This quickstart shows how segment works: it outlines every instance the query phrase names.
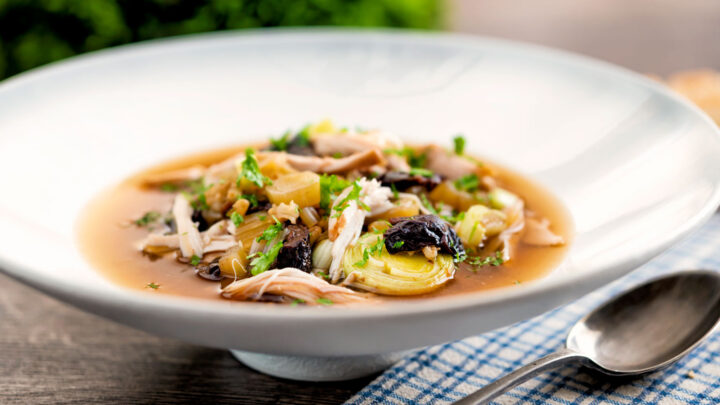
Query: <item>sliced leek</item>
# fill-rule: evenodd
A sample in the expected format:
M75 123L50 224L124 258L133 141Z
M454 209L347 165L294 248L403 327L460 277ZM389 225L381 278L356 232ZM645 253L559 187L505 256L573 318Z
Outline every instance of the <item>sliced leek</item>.
M431 292L439 288L454 276L455 268L451 255L441 254L433 261L429 261L422 255L394 254L388 253L383 244L381 249L372 249L382 242L382 235L367 233L360 238L356 244L347 249L343 258L343 268L347 282L353 287L380 294L389 295L417 295ZM379 252L367 255L367 260L363 259L367 250L378 250Z

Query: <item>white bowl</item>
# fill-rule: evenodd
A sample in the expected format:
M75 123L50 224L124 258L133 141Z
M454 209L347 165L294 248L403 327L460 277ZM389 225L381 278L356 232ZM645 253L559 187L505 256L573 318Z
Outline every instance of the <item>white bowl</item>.
M666 248L712 215L720 199L720 139L717 128L700 111L649 79L607 64L561 52L510 42L441 34L320 29L256 31L204 35L132 45L80 57L12 78L0 85L0 268L11 276L82 309L146 331L203 345L282 356L268 357L246 354L244 359L254 367L291 378L328 379L352 377L366 372L339 362L318 373L295 367L314 357L355 356L370 365L377 355L458 339L531 317L578 297L626 273ZM411 141L449 144L451 135L464 132L471 152L496 160L533 176L563 200L574 218L577 235L565 263L544 279L517 286L463 296L363 308L302 308L169 297L115 286L99 275L79 252L73 227L85 204L101 190L154 163L197 150L252 141L327 116L339 122L391 130ZM388 364L381 359L373 370Z

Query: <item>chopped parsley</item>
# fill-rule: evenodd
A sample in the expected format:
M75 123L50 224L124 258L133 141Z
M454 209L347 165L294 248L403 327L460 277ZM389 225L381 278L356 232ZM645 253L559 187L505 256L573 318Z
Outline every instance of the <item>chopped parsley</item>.
M345 209L349 206L350 202L355 201L358 205L358 206L367 211L370 211L370 208L364 203L360 199L360 194L362 189L357 180L352 183L352 190L343 199L338 202L334 208L336 212L332 217L339 217Z
M371 256L376 256L380 254L384 245L384 240L382 237L378 237L376 242L368 248L363 249L363 258L359 261L353 264L356 266L361 267L365 267L368 261Z
M267 217L266 215L261 215L258 218L261 220L259 221L264 221L268 218Z
M405 157L408 163L412 167L421 168L425 166L427 159L427 155L424 153L418 153L413 149L409 147L405 147L402 149L385 149L384 153L390 154L394 154L400 156Z
M468 240L473 240L473 237L476 232L478 226L478 222L475 222L472 227L471 232L468 238Z
M144 227L160 219L161 215L159 212L155 211L150 211L145 213L142 217L134 221L134 224L139 227Z
M454 148L455 154L459 155L463 155L464 153L466 141L463 135L460 134L453 138Z
M168 192L173 192L177 191L179 187L175 184L171 183L165 183L160 186L161 191Z
M156 290L160 287L160 285L153 282L151 282L146 285L146 288L150 288Z
M323 271L317 271L316 274L323 278L323 279L328 280L330 279L330 275L327 273Z
M454 185L458 190L463 191L473 192L478 190L480 184L480 180L476 174L470 174L462 177L454 181Z
M305 300L301 299L295 299L291 302L290 306L295 307L293 306L298 306L300 304L304 304L305 302Z
M287 131L279 138L276 139L271 137L270 142L273 148L279 151L286 151L288 147L288 143L290 134L290 131Z
M322 305L327 305L325 306L333 305L333 301L329 299L321 297L316 300L316 302Z
M237 199L244 199L248 201L249 201L251 207L256 208L259 204L259 202L257 196L253 194L243 194Z
M276 223L266 228L260 236L256 238L256 242L266 241L270 242L276 238L283 229L283 224L276 220L275 219Z
M265 253L260 252L250 263L251 267L251 274L254 276L267 271L270 267L275 261L283 245L282 241L275 244Z
M296 134L296 141L297 145L302 147L307 146L309 146L310 142L310 135L309 131L310 129L310 125L308 124Z
M336 196L340 192L349 186L349 182L340 178L335 175L329 175L323 174L320 178L321 198L320 207L327 211L330 207L331 202Z
M423 205L423 206L429 210L431 214L438 215L438 211L437 210L428 199L426 195L424 194L420 194L420 198Z
M255 157L255 151L251 148L247 148L245 152L245 158L241 165L241 172L237 180L239 186L242 179L246 179L257 186L261 188L265 185L272 185L272 181L261 173L259 167L258 163Z
M414 167L410 169L409 174L413 175L417 175L425 177L431 177L435 174L430 170L424 168Z
M190 260L190 263L194 266L196 266L201 262L202 258L196 255L193 255Z
M470 264L474 266L479 266L479 267L488 265L495 266L501 266L504 262L501 251L497 251L494 256L488 256L483 258L479 257L468 257L465 261Z
M397 249L401 248L404 244L404 241L398 241L393 244L393 248Z
M230 220L232 221L235 226L235 227L239 227L244 221L244 220L243 216L234 211L233 211L230 216Z
M394 200L399 198L399 193L394 183L390 183L392 184L390 185L392 190Z
M344 156L341 152L337 152L332 154L332 157L336 159L342 158Z

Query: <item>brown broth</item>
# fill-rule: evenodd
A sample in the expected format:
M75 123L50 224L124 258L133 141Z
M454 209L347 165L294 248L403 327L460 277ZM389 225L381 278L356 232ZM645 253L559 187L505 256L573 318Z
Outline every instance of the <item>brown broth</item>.
M177 262L172 253L153 260L136 249L137 242L147 235L148 230L134 226L131 221L138 218L148 211L168 212L175 194L142 188L139 181L148 174L172 170L199 164L208 165L239 153L245 147L237 147L202 153L171 161L157 166L130 178L119 185L101 194L89 204L84 215L79 222L78 231L81 248L93 266L105 277L117 284L158 294L167 294L210 299L220 299L220 283L205 280L195 275L191 266ZM551 221L551 230L563 236L567 243L559 247L537 247L518 243L514 249L512 260L500 266L486 266L475 271L465 264L461 265L454 278L443 287L432 293L411 297L413 299L446 296L514 285L541 277L560 264L568 248L572 235L572 221L567 211L557 199L541 187L511 171L492 164L499 184L523 198L528 208ZM395 300L407 298L380 296L381 300ZM160 285L157 289L148 288L149 283Z

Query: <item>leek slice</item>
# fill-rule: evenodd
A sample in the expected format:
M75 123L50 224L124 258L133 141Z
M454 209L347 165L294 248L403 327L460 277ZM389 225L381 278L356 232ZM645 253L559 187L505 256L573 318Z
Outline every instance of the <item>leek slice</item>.
M454 276L455 268L451 255L439 254L433 262L429 261L421 254L410 255L402 253L393 255L388 252L383 244L380 252L369 256L368 260L363 260L364 251L376 245L383 235L368 233L360 238L356 244L347 249L343 258L343 270L350 286L375 293L387 295L417 295L431 292L439 288Z

